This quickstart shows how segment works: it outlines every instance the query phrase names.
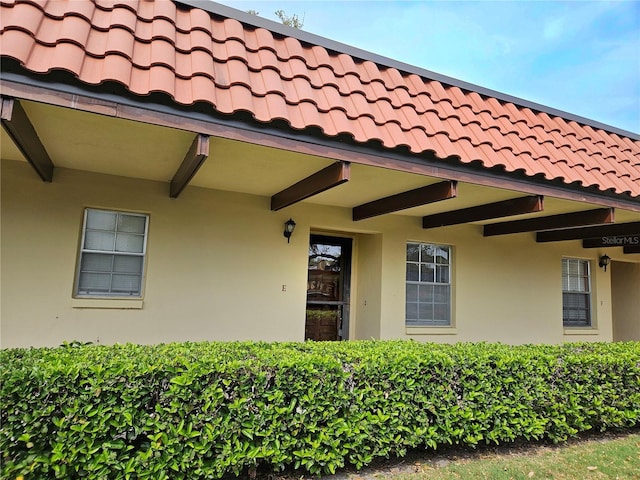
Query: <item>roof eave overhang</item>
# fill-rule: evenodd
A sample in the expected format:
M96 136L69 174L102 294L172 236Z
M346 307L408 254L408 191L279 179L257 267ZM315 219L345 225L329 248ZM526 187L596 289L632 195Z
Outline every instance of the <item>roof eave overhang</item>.
M167 103L159 103L129 95L109 92L102 86L89 86L59 82L47 75L25 74L13 71L3 71L0 86L3 95L98 114L233 140L342 161L409 172L442 179L451 180L536 195L541 195L640 212L640 199L574 184L569 184L497 170L491 170L439 159L435 156L411 154L396 150L388 150L372 145L344 141L289 128L284 129L274 125L248 121L240 115L223 116L178 106L167 99Z

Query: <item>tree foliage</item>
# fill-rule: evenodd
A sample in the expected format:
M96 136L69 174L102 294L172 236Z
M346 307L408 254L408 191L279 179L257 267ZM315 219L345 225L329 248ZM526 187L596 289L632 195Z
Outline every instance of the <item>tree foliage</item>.
M281 21L285 25L298 29L302 29L304 22L304 16L301 20L297 13L290 16L285 13L284 10L276 10L275 14Z
M300 29L304 26L304 15L302 19L296 14L291 15L287 15L284 10L277 10L274 14L279 18L282 24L289 26L293 28ZM248 9L246 12L252 15L259 16L259 12L253 9Z

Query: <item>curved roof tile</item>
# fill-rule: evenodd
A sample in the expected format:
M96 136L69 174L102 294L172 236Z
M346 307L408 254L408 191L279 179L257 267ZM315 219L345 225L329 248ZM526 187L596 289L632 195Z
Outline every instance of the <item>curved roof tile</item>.
M297 130L316 126L328 136L348 134L357 142L377 141L387 148L407 147L413 153L433 152L438 158L457 157L462 163L481 162L486 168L501 167L510 172L524 171L526 175L555 179L636 197L640 196L640 141L577 122L441 82L307 43L196 8L183 7L169 1L55 0L0 0L0 37L3 55L17 60L26 69L39 74L65 69L87 84L97 85L109 81L119 82L137 96L161 91L183 106L205 101L224 114L246 111L263 123L281 118Z

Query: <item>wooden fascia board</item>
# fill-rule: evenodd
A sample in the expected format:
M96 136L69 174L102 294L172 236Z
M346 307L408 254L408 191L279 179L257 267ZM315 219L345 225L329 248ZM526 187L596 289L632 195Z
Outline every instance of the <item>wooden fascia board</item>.
M170 198L177 198L190 181L207 158L209 154L209 135L198 134L195 137L185 157L177 170L170 183Z
M640 254L640 246L627 246L623 247L623 253L626 254Z
M353 222L381 215L403 210L436 202L456 197L457 193L457 181L446 181L421 187L405 192L393 195L373 201L354 207L352 213Z
M337 186L342 184L348 181L350 177L350 164L347 162L336 162L281 191L271 197L271 210L276 211Z
M430 215L423 217L423 228L434 228L453 225L504 217L522 214L535 213L543 210L543 196L538 195L523 197L462 209Z
M587 227L562 229L539 232L536 235L536 241L539 243L570 240L576 240L609 236L619 236L640 234L640 222L630 222L617 224Z
M568 200L624 209L640 213L640 199L600 194L592 191L573 189L559 185L546 184L524 178L514 178L505 174L501 176L492 172L445 164L441 161L409 156L393 151L379 151L364 146L338 143L331 139L311 138L300 132L285 131L264 125L256 127L239 120L215 118L202 112L190 112L166 105L138 102L134 99L105 92L97 92L71 85L47 82L11 72L4 73L0 81L0 88L5 94L24 99L94 113L176 129L202 133L207 135L305 154L358 164L385 168L398 171L496 188L532 195L538 194Z
M603 208L586 211L575 212L535 218L489 224L484 226L483 233L485 237L490 236L556 229L561 228L614 223L614 208Z
M1 101L1 111L0 116L2 125L5 130L33 168L43 181L47 182L51 182L53 178L54 166L32 123L18 100L8 97L2 96Z

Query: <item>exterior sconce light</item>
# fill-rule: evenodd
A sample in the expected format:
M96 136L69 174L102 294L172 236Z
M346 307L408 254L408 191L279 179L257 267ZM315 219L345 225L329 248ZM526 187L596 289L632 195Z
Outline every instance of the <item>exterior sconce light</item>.
M605 254L606 255L601 256L599 260L599 266L603 268L605 273L610 262L610 258L609 256Z
M290 243L290 238L296 226L296 223L290 218L284 225L284 230L283 234L286 239L287 237L287 243Z

